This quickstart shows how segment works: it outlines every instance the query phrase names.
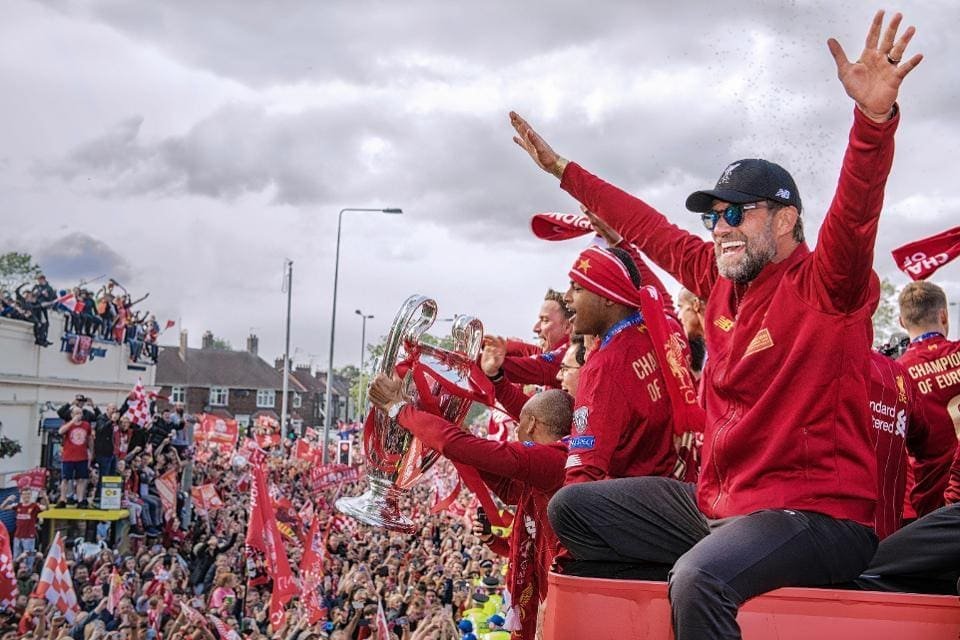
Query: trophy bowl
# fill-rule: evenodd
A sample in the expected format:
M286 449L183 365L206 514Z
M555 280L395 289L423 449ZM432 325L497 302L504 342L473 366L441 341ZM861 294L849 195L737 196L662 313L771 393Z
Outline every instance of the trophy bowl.
M475 362L482 348L483 326L477 318L462 315L455 317L451 331L453 350L445 349L422 342L420 338L434 323L437 312L436 302L424 296L412 295L400 307L387 338L384 352L376 368L376 372L391 375L396 370L403 376L403 392L417 408L429 411L457 425L462 423L476 395L471 376L476 370ZM366 417L363 438L369 489L360 496L339 498L335 504L339 511L364 523L406 533L413 533L416 525L402 512L401 499L414 484L419 481L441 455L430 449L377 407L371 407Z

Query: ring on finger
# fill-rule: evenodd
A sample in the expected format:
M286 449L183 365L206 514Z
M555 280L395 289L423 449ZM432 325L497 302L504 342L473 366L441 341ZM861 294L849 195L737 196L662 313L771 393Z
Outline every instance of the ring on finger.
M894 65L898 65L901 61L901 59L896 59L892 58L889 54L886 54L886 59L890 64Z

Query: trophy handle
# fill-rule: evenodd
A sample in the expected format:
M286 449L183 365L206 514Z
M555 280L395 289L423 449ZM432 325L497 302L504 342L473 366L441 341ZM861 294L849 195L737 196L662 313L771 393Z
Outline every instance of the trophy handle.
M451 335L455 351L465 354L468 360L473 361L478 357L482 349L483 338L484 334L482 322L473 316L465 315L456 315L451 331Z
M416 294L409 297L402 305L396 315L386 340L384 352L379 360L377 369L379 373L392 374L401 349L406 341L414 342L433 325L437 314L437 305L435 301L425 296Z

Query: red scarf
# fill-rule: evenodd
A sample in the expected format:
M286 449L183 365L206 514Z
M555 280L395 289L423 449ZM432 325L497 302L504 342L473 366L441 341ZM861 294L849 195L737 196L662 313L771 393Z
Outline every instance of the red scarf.
M703 410L697 402L697 386L690 371L685 355L689 350L686 339L679 327L670 329L659 294L652 286L635 287L628 270L616 255L607 249L591 246L580 254L568 274L570 279L589 291L604 298L625 306L640 310L654 346L654 352L662 372L673 412L674 432L679 435L689 431L702 431L705 418Z

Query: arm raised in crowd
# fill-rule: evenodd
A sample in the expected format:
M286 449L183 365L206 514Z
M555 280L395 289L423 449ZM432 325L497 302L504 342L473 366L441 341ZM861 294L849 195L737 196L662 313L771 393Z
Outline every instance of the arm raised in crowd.
M668 222L664 216L641 200L594 176L578 165L563 158L517 113L511 111L510 118L517 135L512 139L527 152L540 168L561 180L561 187L614 229L629 242L635 244L657 264L680 281L686 287L701 297L707 297L717 277L712 244Z
M877 283L871 284L875 242L886 182L892 164L894 149L893 135L899 121L896 101L903 78L923 60L921 53L904 62L902 58L915 30L910 26L900 38L895 38L903 16L896 14L881 35L883 14L881 10L875 16L868 33L864 49L856 62L850 62L840 44L832 37L827 43L837 65L837 73L845 91L856 103L855 116L836 192L820 231L812 267L817 277L810 280L815 290L805 292L824 308L842 313L855 310L877 295Z

